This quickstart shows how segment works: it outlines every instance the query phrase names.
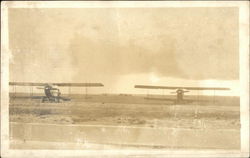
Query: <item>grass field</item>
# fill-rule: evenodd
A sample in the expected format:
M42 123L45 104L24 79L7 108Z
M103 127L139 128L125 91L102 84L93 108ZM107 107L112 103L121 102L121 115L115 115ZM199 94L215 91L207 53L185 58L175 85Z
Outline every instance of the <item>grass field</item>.
M166 100L145 99L145 96L119 95L90 95L86 96L76 95L69 96L72 101L59 103L42 103L37 99L31 99L23 94L15 97L11 97L9 109L10 115L10 122L15 123L22 123L26 124L33 123L39 123L44 125L48 124L63 125L76 125L107 126L137 128L144 127L148 129L162 128L196 130L209 130L213 136L213 130L234 131L240 131L240 107L239 98L235 97L221 97L199 96L198 100L192 102L187 104L176 104L172 101ZM197 96L185 96L185 98L193 100L197 99ZM238 139L239 135L238 134L229 139ZM174 96L164 96L166 98L174 99ZM11 133L15 132L18 128L13 128ZM158 98L163 96L152 96L150 97ZM236 148L234 144L232 148Z

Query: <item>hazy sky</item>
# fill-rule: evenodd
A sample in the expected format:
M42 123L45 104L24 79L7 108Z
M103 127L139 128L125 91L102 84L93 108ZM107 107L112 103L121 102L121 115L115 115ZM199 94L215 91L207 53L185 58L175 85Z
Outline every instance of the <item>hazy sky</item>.
M17 81L48 82L100 82L104 83L105 87L102 91L111 92L117 92L136 93L142 91L133 89L134 84L142 84L176 86L229 86L234 89L238 86L239 73L238 18L238 10L234 8L139 8L132 9L130 8L97 9L9 9L9 31L10 47L12 54L10 69L10 81Z

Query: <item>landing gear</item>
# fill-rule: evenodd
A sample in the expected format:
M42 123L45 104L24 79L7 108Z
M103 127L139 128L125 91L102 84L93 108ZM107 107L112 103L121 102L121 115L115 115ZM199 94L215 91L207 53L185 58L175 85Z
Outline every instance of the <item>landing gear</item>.
M55 97L55 102L60 103L60 97Z
M53 97L49 98L45 96L45 97L42 98L42 103L46 102L59 103L60 103L60 99L62 98L58 97Z
M47 97L42 97L42 103L44 103L47 99Z

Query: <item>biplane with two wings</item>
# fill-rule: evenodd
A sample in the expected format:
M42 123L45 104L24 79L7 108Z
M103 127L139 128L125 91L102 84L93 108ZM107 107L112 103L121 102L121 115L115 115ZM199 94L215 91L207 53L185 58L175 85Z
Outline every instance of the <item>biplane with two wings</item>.
M32 96L32 98L37 99L41 99L42 102L55 102L68 101L72 100L70 98L62 97L61 94L60 89L55 87L55 86L60 87L101 87L105 86L101 83L45 83L27 82L9 82L9 85L12 86L16 87L17 86L27 86L31 87L32 90L34 86L35 87L38 89L40 89L44 90L44 96ZM33 94L33 89L32 92Z
M144 85L135 85L134 88L149 89L164 89L175 90L174 92L170 92L176 94L176 99L172 100L174 99L166 99L169 100L174 101L176 103L183 103L192 102L192 100L184 100L184 93L190 92L192 90L214 90L212 91L221 90L230 90L230 88L218 87L180 87L164 86L160 86ZM153 99L151 98L146 98L149 99Z

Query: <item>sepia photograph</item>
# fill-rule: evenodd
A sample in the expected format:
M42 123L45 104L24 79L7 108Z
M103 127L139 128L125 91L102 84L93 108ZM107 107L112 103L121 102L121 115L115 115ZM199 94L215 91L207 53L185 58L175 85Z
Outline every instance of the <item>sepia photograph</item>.
M179 2L136 2L130 1L116 2L112 1L76 2L46 2L10 1L1 3L1 156L6 157L44 157L67 156L78 157L85 156L110 157L114 156L171 157L249 157L249 2L238 2L234 1L226 2Z

